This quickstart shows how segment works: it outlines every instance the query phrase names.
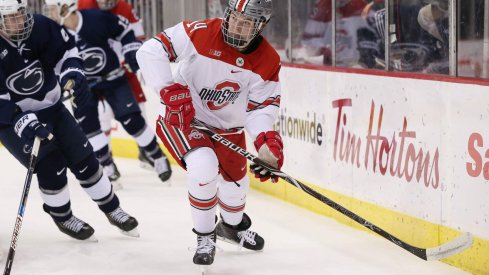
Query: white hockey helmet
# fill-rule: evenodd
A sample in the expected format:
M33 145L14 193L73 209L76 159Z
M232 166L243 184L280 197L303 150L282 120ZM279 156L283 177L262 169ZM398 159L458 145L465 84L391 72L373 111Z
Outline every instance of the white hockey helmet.
M433 0L432 3L432 5L436 7L440 10L445 12L448 11L448 0Z
M270 19L272 14L272 0L229 0L229 4L225 11L223 22L221 28L224 38L225 43L239 50L243 50L247 48L252 41L259 36L263 29Z
M64 21L70 14L78 9L78 0L44 0L45 4L43 7L43 14L57 22L61 25L63 25Z
M21 41L26 39L30 36L34 24L34 20L32 14L28 11L27 4L27 0L0 0L0 33L7 38L12 41Z
M102 10L110 10L116 6L119 1L120 0L96 0L97 3L99 8Z

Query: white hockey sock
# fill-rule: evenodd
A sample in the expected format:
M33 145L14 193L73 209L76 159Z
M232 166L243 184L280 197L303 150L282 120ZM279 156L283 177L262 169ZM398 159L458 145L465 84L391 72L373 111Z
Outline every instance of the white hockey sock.
M225 181L221 176L218 185L218 200L220 211L222 217L226 223L232 225L236 225L241 222L245 207L246 201L246 196L248 192L249 188L249 180L248 175L235 183Z
M200 233L208 233L213 231L215 227L215 217L217 201L217 186L218 164L217 158L213 150L210 148L204 147L206 148L199 148L189 153L184 159L187 166L189 199L191 207L191 213L194 226L194 229Z

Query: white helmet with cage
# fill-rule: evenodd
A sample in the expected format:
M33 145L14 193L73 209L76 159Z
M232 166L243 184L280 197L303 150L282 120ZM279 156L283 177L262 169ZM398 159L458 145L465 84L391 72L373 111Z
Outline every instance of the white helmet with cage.
M253 40L259 36L263 29L270 19L272 14L272 0L230 0L228 6L225 11L224 18L221 28L224 37L224 41L229 45L239 50L243 50L247 48Z
M110 10L116 6L119 1L120 0L96 0L98 7L102 10Z
M0 33L8 39L12 41L21 41L27 39L31 34L34 23L34 19L32 14L28 11L27 4L27 0L0 0Z
M63 25L64 21L70 14L78 9L78 0L44 0L45 4L43 8L43 14L48 17L52 19L62 25Z

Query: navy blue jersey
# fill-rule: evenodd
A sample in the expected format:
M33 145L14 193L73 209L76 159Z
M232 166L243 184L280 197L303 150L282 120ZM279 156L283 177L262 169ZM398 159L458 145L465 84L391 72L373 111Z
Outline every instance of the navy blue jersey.
M82 10L77 12L80 18L76 33L73 32L80 55L84 62L85 70L86 75L89 81L104 77L119 69L121 65L117 54L110 45L109 41L112 40L120 41L122 45L122 53L123 55L130 51L135 51L139 48L141 44L136 38L127 20L123 17L115 15L107 11L103 11L96 9ZM93 88L98 89L106 89L115 87L120 85L123 75L123 71L115 77L107 81L103 81L95 85Z
M0 128L11 124L16 111L20 106L20 111L36 111L45 109L56 104L61 96L61 88L58 82L58 76L69 70L83 70L83 63L79 57L74 38L68 34L66 30L50 19L41 15L34 14L34 25L31 35L23 41L13 42L0 35Z

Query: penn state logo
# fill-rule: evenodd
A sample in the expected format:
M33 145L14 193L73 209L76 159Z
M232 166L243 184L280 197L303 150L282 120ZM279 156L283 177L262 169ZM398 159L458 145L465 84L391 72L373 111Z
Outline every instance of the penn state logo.
M40 90L44 83L44 74L41 65L40 61L35 61L25 68L11 75L7 79L6 83L8 89L20 95L30 95L34 94Z
M105 66L107 61L106 54L103 50L102 48L96 47L92 47L94 48L89 48L80 52L80 55L83 60L85 68L85 71L87 75L94 75L101 71Z
M204 88L200 91L199 95L202 101L204 102L208 109L212 111L219 110L225 107L230 103L232 104L236 101L239 96L240 92L240 87L239 83L233 82L227 80L217 84L214 88Z

